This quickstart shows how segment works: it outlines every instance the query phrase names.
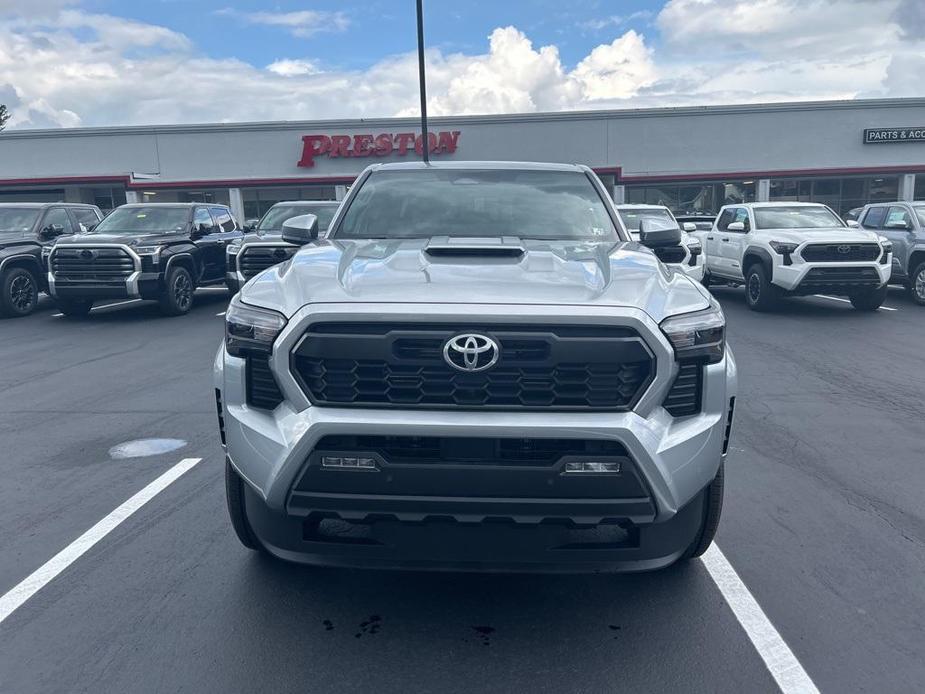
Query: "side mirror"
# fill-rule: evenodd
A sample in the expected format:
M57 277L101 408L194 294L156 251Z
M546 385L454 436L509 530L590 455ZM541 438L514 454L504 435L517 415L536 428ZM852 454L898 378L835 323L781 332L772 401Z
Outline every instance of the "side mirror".
M676 226L672 227L656 228L650 220L641 219L639 229L639 240L641 244L650 248L656 248L680 245L682 238L682 233L680 228Z
M42 229L42 234L47 238L52 238L60 236L64 234L64 229L63 225L57 224L50 224Z
M691 222L684 222L682 227L685 232L692 232L697 231L697 227L695 223Z
M860 226L859 222L856 220L846 220L846 225L851 228L859 228Z
M254 225L247 225L247 224L242 227L242 231L246 233L251 233L255 231L256 229Z
M742 222L733 222L727 225L726 231L735 232L745 232L745 224Z
M212 226L206 223L193 224L192 235L196 237L200 237L207 234L212 232L213 228Z
M307 214L290 218L283 223L281 236L283 241L298 246L302 246L312 242L318 237L318 220L316 215L311 214Z

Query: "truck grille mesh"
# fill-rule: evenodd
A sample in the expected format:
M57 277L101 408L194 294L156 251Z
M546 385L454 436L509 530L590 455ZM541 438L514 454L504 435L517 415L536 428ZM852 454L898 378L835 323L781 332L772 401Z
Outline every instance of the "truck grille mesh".
M865 243L863 244L812 244L803 248L801 254L804 260L810 262L838 262L861 261L874 261L880 256L881 250L880 245L873 243Z
M239 254L238 262L239 270L244 277L249 279L266 269L289 259L299 249L293 246L245 246Z
M629 410L654 376L655 360L640 336L628 328L551 326L504 328L489 326L386 324L322 324L311 327L292 355L292 370L308 396L315 405L370 407L516 409L576 409ZM482 372L463 372L452 367L443 360L443 345L456 334L474 332L491 336L500 346L500 357L496 365Z
M134 259L121 248L97 247L63 247L54 251L51 262L51 270L56 279L78 281L110 282L121 283L135 271Z

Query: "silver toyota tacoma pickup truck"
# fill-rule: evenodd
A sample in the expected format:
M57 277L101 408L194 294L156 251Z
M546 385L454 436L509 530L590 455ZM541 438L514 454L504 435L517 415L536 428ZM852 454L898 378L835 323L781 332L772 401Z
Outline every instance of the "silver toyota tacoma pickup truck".
M371 166L359 177L321 240L312 214L288 221L282 237L306 246L289 260L254 276L235 297L226 313L226 337L215 358L215 394L226 459L226 493L232 524L243 545L287 560L336 566L522 571L622 571L656 569L703 553L714 537L722 508L724 464L736 395L736 363L725 341L725 317L715 300L696 282L661 263L649 248L679 242L679 229L644 230L638 243L631 240L599 179L585 166L458 162L438 165L417 163Z

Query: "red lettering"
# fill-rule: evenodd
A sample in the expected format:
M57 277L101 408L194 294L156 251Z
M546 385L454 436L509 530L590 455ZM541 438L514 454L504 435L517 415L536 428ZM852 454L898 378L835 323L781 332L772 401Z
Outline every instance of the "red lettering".
M461 131L453 131L451 132L440 132L438 138L439 140L437 149L432 151L451 153L453 153L457 150L458 138Z
M438 142L436 133L428 132L429 153L433 153L437 151ZM423 155L423 135L416 137L415 144L415 150L418 155Z
M412 133L401 133L395 136L395 141L398 146L398 154L403 156L406 155L409 148L415 141L415 135Z
M330 157L350 157L351 153L350 148L351 140L350 136L342 135L336 135L331 137Z
M310 135L302 137L303 145L302 156L296 166L309 168L314 166L314 157L330 152L331 146L331 138L325 135Z
M367 157L371 155L371 148L373 141L372 135L355 135L354 138L353 157Z
M393 138L392 134L381 134L375 138L375 149L374 153L378 156L385 156L391 153L393 149L393 143L392 145Z

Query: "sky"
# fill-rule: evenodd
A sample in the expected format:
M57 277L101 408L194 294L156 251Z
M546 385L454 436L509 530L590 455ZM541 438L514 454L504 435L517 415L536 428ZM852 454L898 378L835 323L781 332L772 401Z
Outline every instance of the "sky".
M925 96L925 0L424 0L430 115L446 115L653 107L807 100ZM418 114L417 67L414 0L234 2L225 0L0 0L0 100L12 113L8 129L406 116Z

